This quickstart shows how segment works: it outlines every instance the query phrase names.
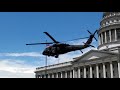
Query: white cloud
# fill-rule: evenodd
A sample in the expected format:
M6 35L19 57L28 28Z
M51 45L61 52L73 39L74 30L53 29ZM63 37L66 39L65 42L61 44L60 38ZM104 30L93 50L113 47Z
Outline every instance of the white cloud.
M40 53L36 52L27 52L25 53L0 53L0 56L7 56L20 57L28 56L29 57L40 57L44 56Z
M0 78L34 78L35 77L34 73L35 69L35 66L31 66L23 63L25 62L23 61L17 60L5 59L4 60L0 60Z

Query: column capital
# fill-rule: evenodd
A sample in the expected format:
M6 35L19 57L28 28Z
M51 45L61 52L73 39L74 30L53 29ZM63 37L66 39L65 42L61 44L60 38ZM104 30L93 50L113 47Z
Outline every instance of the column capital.
M90 64L89 66L92 67L94 65Z
M111 64L112 64L112 61L108 62Z
M105 65L105 62L102 62L103 65Z

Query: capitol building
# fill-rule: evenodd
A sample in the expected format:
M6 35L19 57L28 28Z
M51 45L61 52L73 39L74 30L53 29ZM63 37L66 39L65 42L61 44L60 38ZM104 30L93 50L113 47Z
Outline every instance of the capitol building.
M99 40L98 41L99 45L98 46L98 50L91 50L79 57L74 57L72 61L56 64L47 66L47 67L40 67L36 68L35 73L35 77L38 78L120 78L120 12L104 12L103 15L102 19L100 22L100 27L98 31L98 36ZM45 69L47 68L47 70Z

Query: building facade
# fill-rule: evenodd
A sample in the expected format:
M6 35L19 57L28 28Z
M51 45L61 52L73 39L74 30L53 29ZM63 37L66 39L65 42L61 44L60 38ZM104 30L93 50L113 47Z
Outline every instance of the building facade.
M66 62L52 65L50 65L46 67L40 67L36 68L35 73L35 77L38 78L120 78L120 48L119 50L120 42L120 12L104 12L103 15L103 17L100 23L100 26L98 34L99 39L99 43L98 50L91 50L79 57L73 58L73 61Z

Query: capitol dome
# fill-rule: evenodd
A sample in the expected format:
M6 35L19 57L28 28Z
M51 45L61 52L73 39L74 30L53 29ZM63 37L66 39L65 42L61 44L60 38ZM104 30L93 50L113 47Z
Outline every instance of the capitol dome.
M103 15L103 17L100 23L100 27L98 33L99 40L99 44L98 49L101 50L109 50L107 49L111 50L112 49L120 46L120 12L104 12Z

